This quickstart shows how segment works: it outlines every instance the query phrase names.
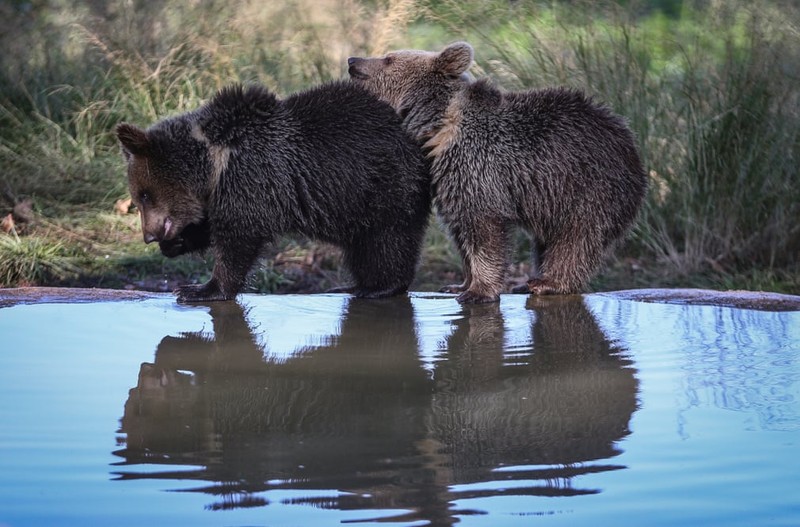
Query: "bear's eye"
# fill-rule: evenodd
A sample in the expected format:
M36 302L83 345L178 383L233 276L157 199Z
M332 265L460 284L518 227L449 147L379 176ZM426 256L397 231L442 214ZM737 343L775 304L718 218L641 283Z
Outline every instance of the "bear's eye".
M394 57L392 56L386 56L384 59L384 64L387 66L392 65L394 62Z
M152 200L152 198L149 192L146 191L142 191L139 196L140 202L144 204L149 204Z

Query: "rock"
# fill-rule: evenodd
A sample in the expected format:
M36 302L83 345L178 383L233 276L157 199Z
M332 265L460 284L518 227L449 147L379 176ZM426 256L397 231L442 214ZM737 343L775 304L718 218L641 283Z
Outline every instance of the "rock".
M700 289L639 289L600 293L599 295L644 302L693 305L706 305L768 311L800 311L800 296L766 292L744 291L740 290L730 291L720 291Z

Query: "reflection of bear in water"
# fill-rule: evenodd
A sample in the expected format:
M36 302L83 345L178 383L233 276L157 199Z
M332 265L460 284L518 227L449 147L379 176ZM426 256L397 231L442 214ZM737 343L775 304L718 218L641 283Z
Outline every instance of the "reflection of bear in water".
M265 350L250 330L243 309L236 303L212 303L213 338L192 334L164 338L157 349L155 364L142 364L138 386L131 391L121 429L128 434L128 449L118 452L129 461L152 461L153 450L169 453L171 459L195 458L198 464L207 454L206 445L216 444L223 464L211 464L202 479L242 482L238 490L253 492L266 490L268 479L293 480L380 470L386 460L415 454L414 443L422 436L422 410L429 397L427 374L419 367L411 304L408 296L378 301L363 300L348 303L340 336L332 337L331 345L297 351L297 357L281 363L264 361ZM155 413L150 410L164 398L172 401L169 410ZM191 382L182 379L177 370L194 372ZM160 391L147 390L148 386L160 383ZM341 486L354 486L355 482L338 481ZM174 452L189 447L189 452ZM175 437L171 446L168 435Z
M308 503L314 503L313 489L338 489L351 493L324 499L330 508L401 508L416 511L403 518L447 525L457 521L450 502L469 496L471 491L454 492L452 485L510 478L541 481L538 487L483 490L480 495L568 495L595 491L572 488L571 476L613 468L607 465L559 466L607 458L618 453L615 443L628 435L628 422L636 405L636 382L626 361L617 355L579 297L528 300L534 316L532 349L505 351L506 326L502 304L464 306L462 314L453 316L454 331L446 341L446 353L435 365L432 377L421 365L415 326L425 321L415 319L411 300L402 297L378 301L349 301L342 318L340 335L331 337L326 345L301 349L287 361L267 360L269 335L253 333L259 321L235 303L212 304L213 335L190 334L162 339L153 364L142 365L138 387L131 390L121 428L127 435L127 447L115 453L130 463L196 464L206 467L180 477L215 482L207 491L224 499L213 508L266 504L256 493L278 488L308 489ZM551 466L512 474L495 472L499 466L530 465ZM151 471L145 474L120 473L121 478L155 477Z
M463 306L467 316L456 322L456 329L449 339L447 360L441 362L435 376L438 388L429 423L444 458L441 462L453 467L453 479L460 481L485 477L490 470L502 465L564 465L608 458L620 453L615 443L629 434L628 422L636 407L637 381L629 364L608 341L580 297L528 297L526 306L534 315L532 351L504 355L504 321L498 304ZM552 471L551 477L566 477L567 469Z

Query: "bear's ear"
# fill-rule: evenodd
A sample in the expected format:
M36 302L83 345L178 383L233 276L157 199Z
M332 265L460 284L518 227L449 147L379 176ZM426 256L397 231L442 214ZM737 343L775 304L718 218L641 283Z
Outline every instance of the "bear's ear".
M456 42L443 49L434 59L434 65L436 70L448 75L459 76L467 70L472 65L474 52L472 47L467 42Z
M116 133L126 160L132 155L147 155L149 148L149 141L146 132L137 126L126 123L121 123L116 128Z

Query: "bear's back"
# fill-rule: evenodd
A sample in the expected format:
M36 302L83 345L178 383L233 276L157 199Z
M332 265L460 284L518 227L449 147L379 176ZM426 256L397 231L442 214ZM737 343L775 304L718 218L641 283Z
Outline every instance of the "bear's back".
M483 79L465 87L462 99L463 127L474 127L485 132L488 125L500 134L507 134L516 138L515 148L560 148L572 140L583 142L592 137L597 141L620 146L629 144L633 147L633 137L624 120L609 109L578 90L565 87L556 87L518 91L502 91L489 81Z
M546 131L567 137L579 137L594 136L599 142L620 143L633 146L633 137L624 119L612 112L609 107L596 101L579 90L562 87L555 87L511 93L508 97L509 114L529 117L528 127L532 121L541 125Z
M612 174L611 178L631 179L636 186L644 187L644 177L634 138L624 119L579 90L563 87L504 92L486 81L478 81L465 88L462 97L461 133L464 140L461 155L469 155L470 144L479 141L490 149L499 166L509 171L509 175L518 174L527 179L530 175L525 173L531 162L544 173L560 173L569 177L558 184L563 185L575 180L588 179L596 186L597 170ZM488 142L484 139L487 134L495 139Z
M333 81L316 86L289 96L282 103L289 116L301 127L303 135L307 137L336 137L348 143L381 140L408 142L400 120L393 109L363 88L348 81ZM345 126L348 133L343 133Z
M634 216L646 189L646 177L636 148L635 139L624 120L580 91L562 87L510 92L501 90L488 81L480 80L464 88L456 97L448 110L447 119L457 128L435 145L433 170L439 208L454 216L468 216L488 202L497 215L508 218L524 217L524 224L539 226L572 222L576 210L592 210L591 216L597 218L608 214L602 203L616 203L616 213L629 219Z
M421 150L403 128L399 118L388 104L348 81L335 81L316 86L281 99L273 115L263 115L262 130L279 129L281 134L268 133L253 138L252 149L239 154L250 159L245 165L257 167L258 175L248 186L248 192L266 204L279 195L292 195L296 204L289 208L297 212L295 226L299 232L327 241L351 238L360 230L382 226L392 222L402 225L417 224L427 217L430 207L430 177Z

